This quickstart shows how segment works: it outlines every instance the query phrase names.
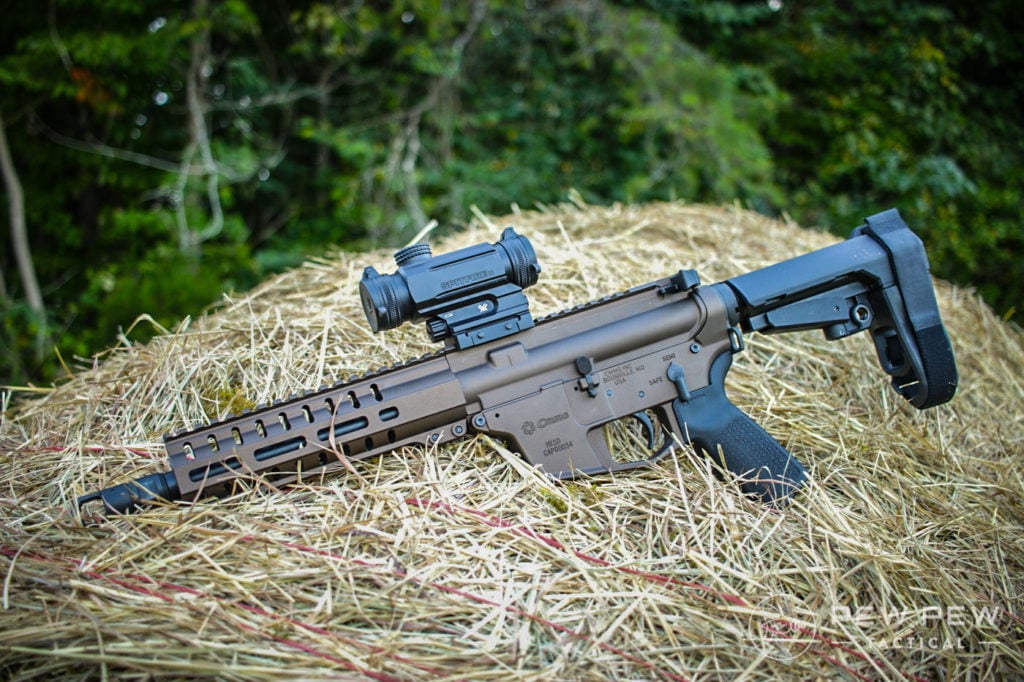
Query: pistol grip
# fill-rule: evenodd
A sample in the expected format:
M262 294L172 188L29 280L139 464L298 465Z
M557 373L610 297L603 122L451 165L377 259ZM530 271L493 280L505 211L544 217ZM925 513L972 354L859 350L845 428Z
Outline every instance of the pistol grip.
M800 463L770 435L728 400L724 388L724 378L731 364L731 352L725 352L715 359L710 372L711 380L709 385L691 393L688 400L676 399L673 403L673 410L678 421L681 433L685 439L723 465L730 472L740 478L744 493L758 496L763 502L782 505L795 493L807 478L807 473Z

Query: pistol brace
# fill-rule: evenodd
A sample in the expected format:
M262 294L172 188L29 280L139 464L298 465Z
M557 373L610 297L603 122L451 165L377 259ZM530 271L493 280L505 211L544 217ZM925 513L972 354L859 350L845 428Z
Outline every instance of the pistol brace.
M951 345L941 321L923 245L894 208L872 216L844 242L727 280L716 287L732 311L731 320L745 331L773 333L803 329L821 329L830 340L840 338L870 329L881 367L890 376L893 387L916 408L923 409L950 401L957 387L957 370Z

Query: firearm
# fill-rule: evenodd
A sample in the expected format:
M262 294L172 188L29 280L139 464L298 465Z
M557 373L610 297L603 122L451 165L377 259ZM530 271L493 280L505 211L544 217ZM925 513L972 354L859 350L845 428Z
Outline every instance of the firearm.
M372 331L378 332L422 320L431 339L444 345L439 352L164 438L172 470L145 476L78 498L78 507L101 500L105 513L126 513L156 499L190 500L227 494L241 478L279 484L352 466L348 463L412 445L436 445L479 432L499 437L545 473L559 480L646 467L678 444L692 444L739 478L743 491L768 503L782 504L806 481L807 471L778 442L728 400L724 383L734 355L744 349L744 333L821 329L831 341L869 330L881 365L896 391L919 410L944 403L953 397L958 379L953 353L938 310L923 244L893 209L868 218L846 241L712 285L702 286L695 271L687 270L535 321L523 290L537 282L541 269L529 240L508 227L494 245L485 243L437 256L423 243L396 252L397 272L385 275L367 267L360 283L361 301ZM648 445L638 460L626 460L609 449L605 426L635 424Z

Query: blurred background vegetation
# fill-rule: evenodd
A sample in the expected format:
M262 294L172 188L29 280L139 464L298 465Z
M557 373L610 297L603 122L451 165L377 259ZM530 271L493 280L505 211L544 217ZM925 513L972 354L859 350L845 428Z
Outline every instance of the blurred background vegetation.
M591 203L667 199L732 203L845 233L872 213L896 205L925 240L937 275L977 287L998 312L1015 318L1024 280L1020 218L1024 171L1023 4L1016 2L854 0L832 3L785 0L406 0L402 2L271 0L32 0L8 9L0 26L0 163L5 234L0 244L0 384L51 381L62 374L59 358L87 357L109 346L144 312L163 326L200 311L226 289L242 289L331 245L353 248L401 245L431 219L456 227L472 209L503 214L512 203L559 202L573 189ZM156 328L147 322L130 330L131 339L143 339Z

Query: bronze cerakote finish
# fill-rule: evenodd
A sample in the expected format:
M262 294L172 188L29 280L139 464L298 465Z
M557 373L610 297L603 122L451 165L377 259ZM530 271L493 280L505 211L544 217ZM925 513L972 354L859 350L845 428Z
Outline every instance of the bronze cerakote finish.
M730 349L729 336L719 332L701 336L709 317L707 304L689 291L676 292L667 279L539 321L532 329L458 353L436 354L165 439L177 485L183 497L216 493L240 476L262 474L272 481L276 473L292 478L298 467L308 476L339 465L337 453L350 460L382 454L406 445L431 445L462 436L469 430L489 432L513 442L530 462L558 478L636 467L646 460L619 465L608 452L602 425L654 407L668 408L679 392L666 373L672 361L683 366L691 392L706 386L712 358ZM720 300L712 296L712 321L720 329L728 324ZM580 356L591 359L590 385L575 363Z

